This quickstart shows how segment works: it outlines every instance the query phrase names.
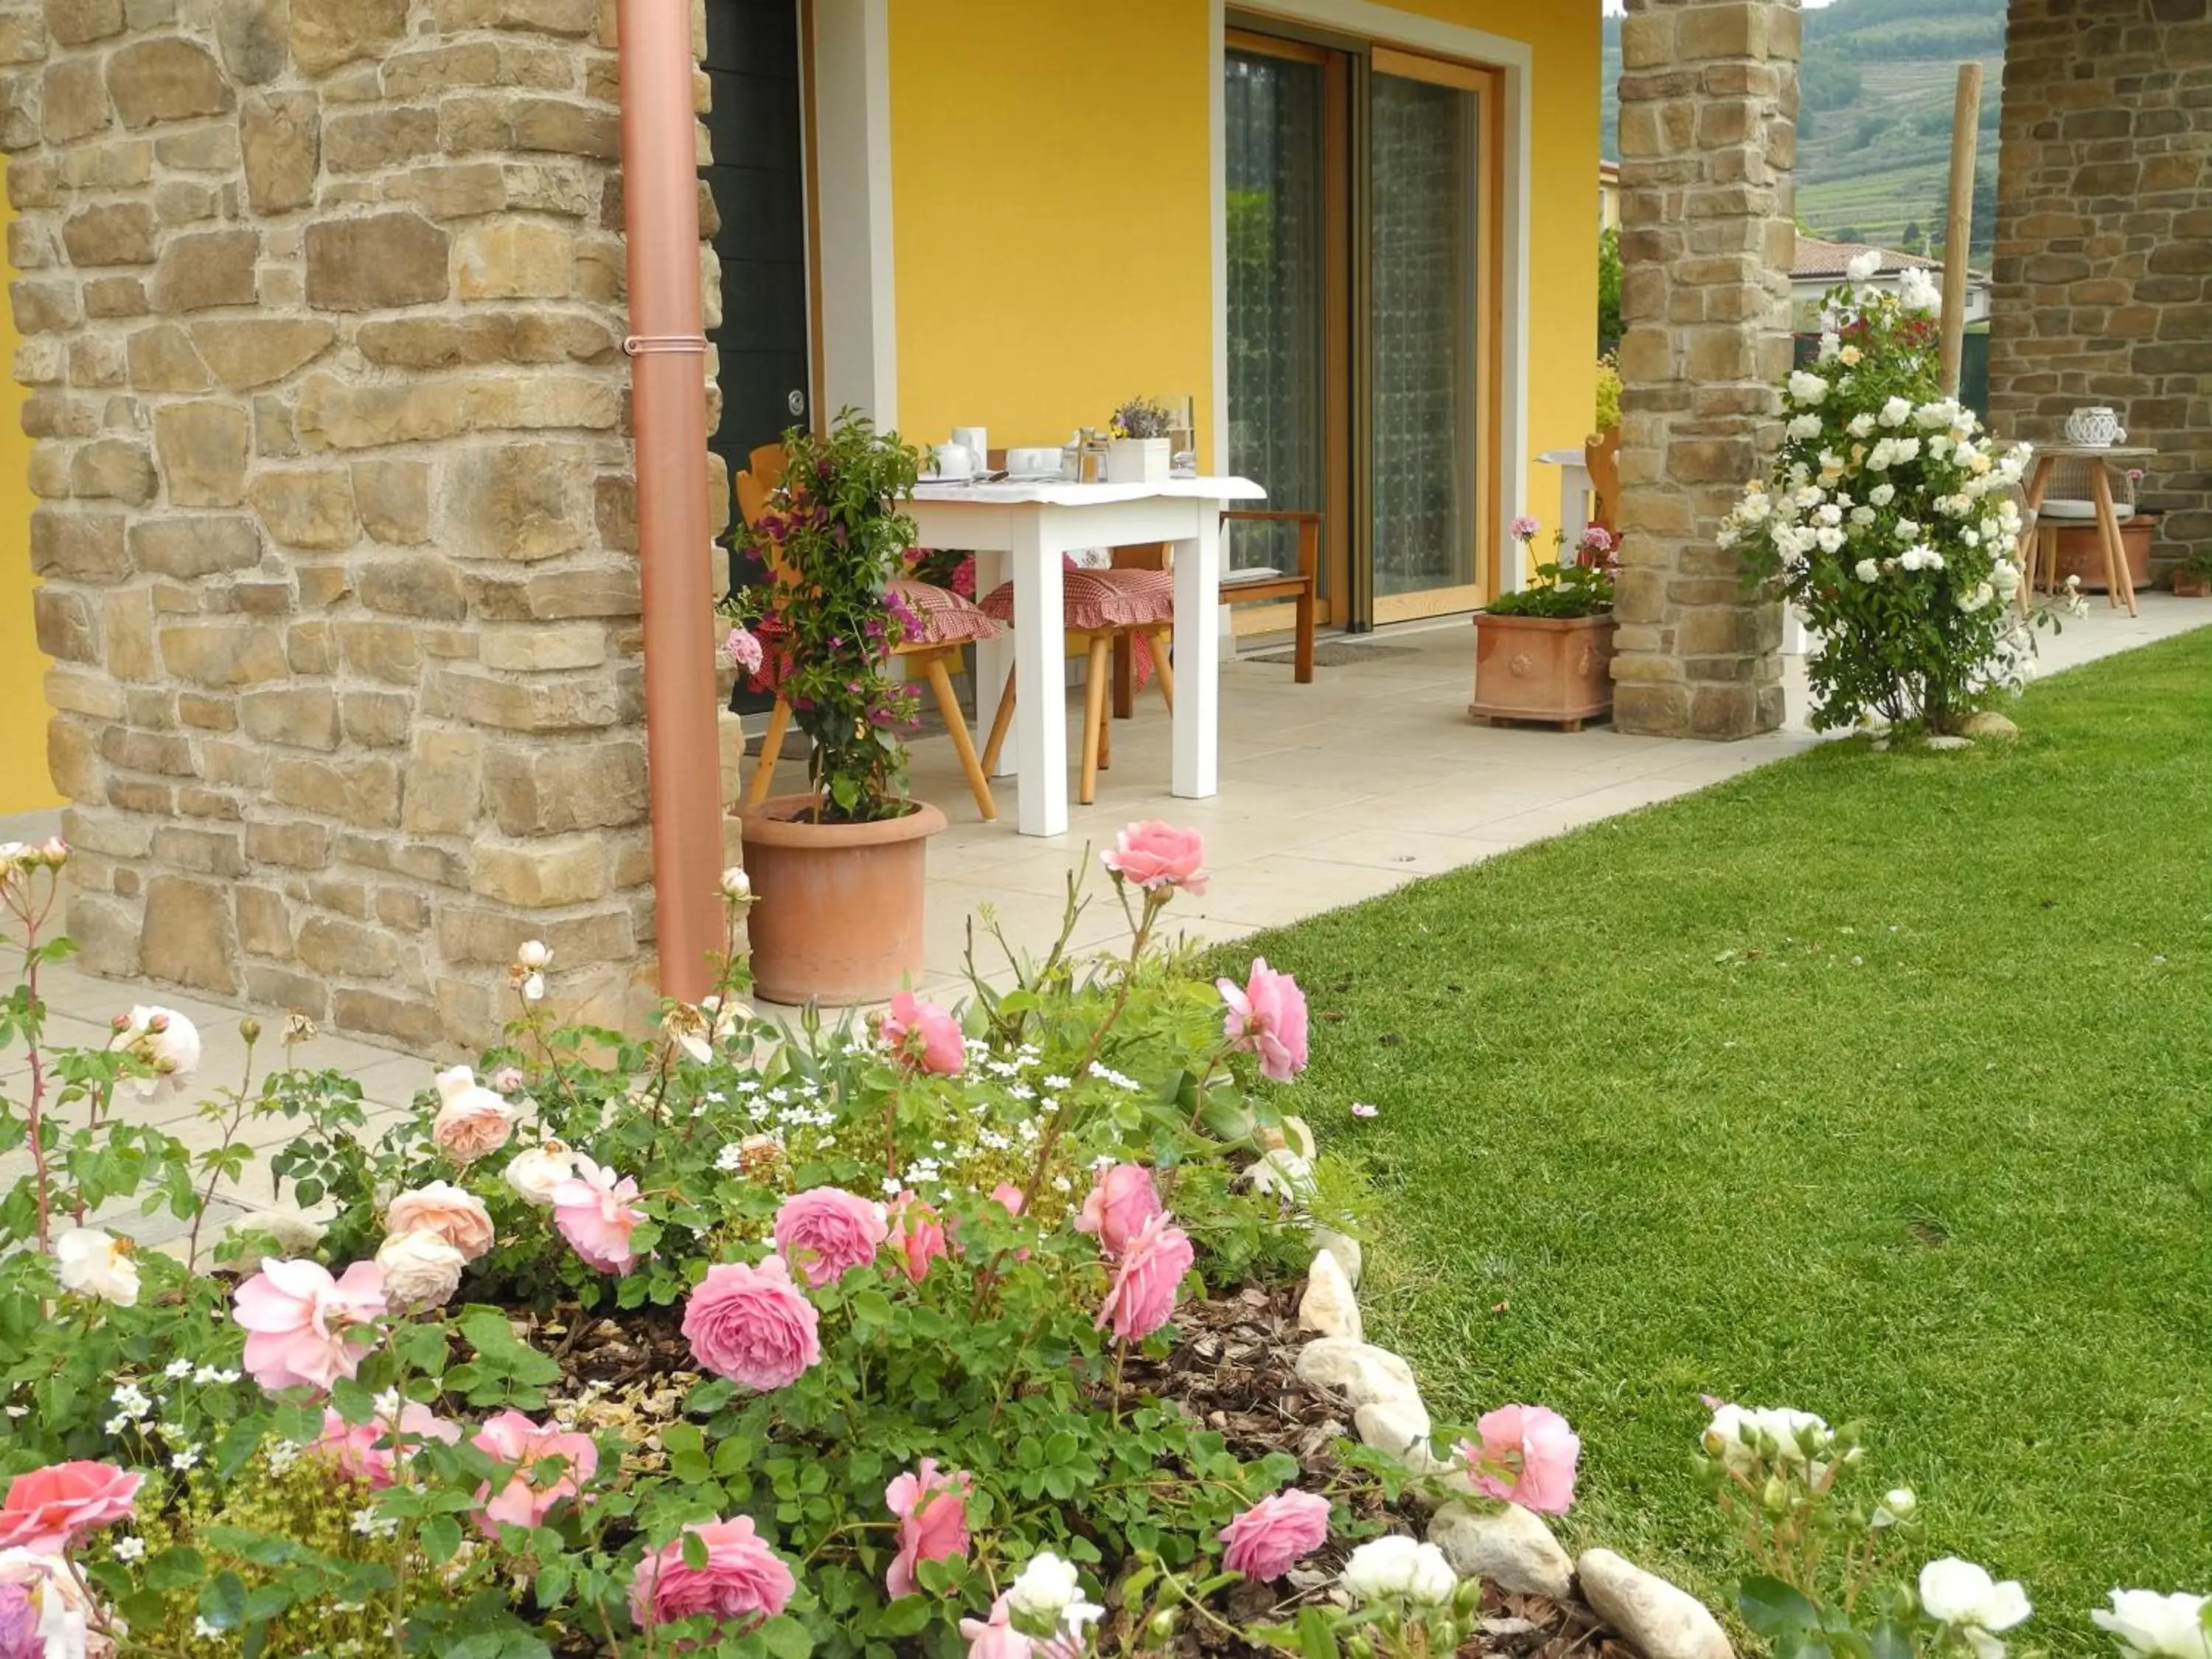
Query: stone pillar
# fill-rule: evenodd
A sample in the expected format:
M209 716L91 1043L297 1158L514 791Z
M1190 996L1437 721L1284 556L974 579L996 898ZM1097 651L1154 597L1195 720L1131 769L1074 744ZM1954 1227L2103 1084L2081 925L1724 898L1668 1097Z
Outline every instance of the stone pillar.
M1789 371L1788 277L1794 250L1793 152L1800 19L1796 0L1627 0L1620 96L1623 296L1622 565L1618 599L1615 724L1625 732L1730 739L1774 728L1782 720L1778 605L1742 586L1737 556L1714 544L1718 524L1771 449L1780 379Z
M2091 403L2118 408L2133 442L2156 447L2138 499L2166 510L2157 547L2162 559L2212 547L2212 16L2204 6L2118 0L2091 9L2062 0L2011 0L2004 76L1990 346L1990 423L2002 436L2055 440L2069 410Z
M650 879L627 396L612 0L0 0L0 146L9 149L20 379L30 390L38 632L52 656L50 761L77 852L69 921L90 966L246 1000L430 1049L483 1042L508 1014L503 967L526 937L550 944L556 992L617 1020L649 963Z

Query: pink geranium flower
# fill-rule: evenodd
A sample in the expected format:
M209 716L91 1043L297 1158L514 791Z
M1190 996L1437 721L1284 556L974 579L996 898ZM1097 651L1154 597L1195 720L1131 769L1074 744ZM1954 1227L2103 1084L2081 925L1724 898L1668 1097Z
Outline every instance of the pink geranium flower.
M1142 1341L1165 1323L1174 1310L1182 1277L1194 1264L1194 1252L1189 1238L1164 1212L1152 1218L1127 1243L1121 1257L1117 1273L1095 1322L1097 1329L1111 1328L1124 1341Z
M1122 879L1149 891L1185 890L1194 895L1204 895L1210 875L1204 865L1203 839L1198 830L1177 829L1160 821L1138 821L1117 831L1115 846L1101 855L1105 867Z
M742 627L732 627L724 641L723 653L741 672L748 676L756 675L760 672L763 659L763 648L758 638Z
M882 1206L843 1190L827 1186L790 1195L778 1208L771 1231L779 1252L811 1288L832 1282L849 1269L872 1261L888 1231Z
M376 1339L372 1322L386 1312L382 1270L373 1261L356 1261L336 1279L317 1262L305 1260L265 1260L259 1272L239 1285L234 1294L235 1319L246 1332L243 1365L265 1389L303 1384L326 1391L338 1377L351 1378Z
M964 1040L958 1023L946 1009L902 991L892 997L889 1010L879 1021L881 1040L911 1069L946 1076L959 1074L965 1064Z
M898 1263L911 1282L920 1284L927 1274L932 1261L947 1254L945 1227L939 1214L910 1191L904 1191L892 1202L890 1213L890 1241Z
M917 1588L915 1571L918 1563L966 1555L969 1541L964 1501L972 1488L972 1478L965 1470L941 1474L935 1459L923 1458L914 1473L903 1473L891 1480L885 1492L885 1504L899 1522L899 1550L885 1576L888 1593L894 1599L914 1594Z
M1138 1164L1119 1164L1100 1170L1073 1224L1077 1231L1097 1236L1103 1251L1118 1257L1135 1237L1164 1210L1151 1170Z
M959 1623L959 1633L969 1641L968 1659L1030 1659L1038 1646L1030 1638L1012 1626L1007 1595L1002 1593L994 1601L987 1621L964 1618Z
M793 1282L783 1259L771 1255L757 1267L737 1262L714 1265L688 1297L681 1329L703 1368L757 1392L769 1392L788 1385L820 1360L817 1312Z
M647 1552L641 1559L630 1582L629 1603L634 1622L644 1629L703 1614L746 1631L782 1613L797 1587L791 1569L757 1534L750 1517L739 1517L692 1524L665 1547ZM684 1562L684 1538L690 1534L704 1542L708 1557L702 1567L692 1568Z
M1291 1489L1267 1496L1238 1516L1218 1536L1225 1547L1223 1565L1251 1579L1266 1581L1280 1577L1297 1561L1322 1546L1328 1535L1330 1514L1329 1500L1316 1494Z
M489 1482L478 1489L477 1524L486 1538L497 1539L501 1524L536 1528L559 1500L575 1496L597 1471L598 1449L589 1436L538 1424L522 1413L510 1409L488 1419L471 1438L471 1444L501 1462L517 1466L495 1494ZM557 1474L546 1464L561 1460Z
M1262 957L1254 961L1247 984L1242 989L1224 977L1216 982L1227 1009L1224 1033L1231 1044L1255 1054L1263 1074L1278 1082L1288 1082L1308 1064L1308 1016L1305 1000L1292 975L1272 969Z
M1468 1466L1479 1492L1540 1513L1565 1513L1571 1504L1580 1443L1565 1419L1547 1407L1512 1404L1488 1412L1477 1421L1480 1442L1462 1441L1456 1449Z
M635 1264L636 1257L631 1243L632 1234L647 1217L627 1201L639 1195L635 1178L620 1177L581 1154L576 1154L574 1175L552 1187L553 1222L584 1261L599 1270L623 1276Z
M143 1475L96 1461L74 1461L32 1470L15 1477L0 1503L0 1549L21 1549L40 1555L60 1555L86 1534L131 1516Z
M426 1407L411 1401L402 1406L396 1428L380 1413L362 1425L349 1425L335 1409L325 1408L323 1431L308 1449L331 1462L343 1474L380 1490L393 1484L399 1464L422 1441L435 1440L448 1446L459 1443L460 1426L437 1416ZM409 1443L404 1446L390 1443L401 1437Z

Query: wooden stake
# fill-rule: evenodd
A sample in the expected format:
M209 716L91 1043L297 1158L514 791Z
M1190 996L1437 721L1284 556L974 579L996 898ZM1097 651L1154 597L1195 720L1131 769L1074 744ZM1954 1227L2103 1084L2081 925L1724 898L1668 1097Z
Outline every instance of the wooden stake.
M1960 65L1954 112L1942 295L1942 383L1945 396L1956 397L1960 382L1983 67L1978 61Z

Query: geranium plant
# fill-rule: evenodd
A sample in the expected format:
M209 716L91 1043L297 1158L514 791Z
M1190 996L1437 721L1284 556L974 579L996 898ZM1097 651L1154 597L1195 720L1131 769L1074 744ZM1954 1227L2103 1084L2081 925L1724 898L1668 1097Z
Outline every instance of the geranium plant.
M1579 618L1610 613L1614 598L1614 565L1618 548L1612 533L1600 525L1585 527L1570 554L1563 529L1553 532L1557 557L1533 568L1531 582L1520 590L1498 594L1484 606L1491 615L1556 618ZM1528 550L1541 530L1540 520L1525 515L1516 519L1511 527L1515 538Z
M1742 549L1748 580L1773 583L1802 613L1815 640L1808 664L1813 726L1820 730L1874 719L1945 732L1966 714L2015 691L2034 671L2033 635L2013 605L2023 578L2015 548L2023 520L2012 496L2031 459L2027 446L1997 449L1971 411L1940 392L1939 295L1925 272L1907 270L1897 294L1861 286L1872 272L1863 256L1826 299L1826 321L1815 365L1792 372L1784 387L1784 439L1766 479L1751 483L1720 531L1721 545Z
M786 434L787 470L756 524L736 532L769 572L766 583L735 591L720 608L736 625L724 649L740 667L756 672L772 656L775 685L810 744L810 775L821 823L866 823L908 813L906 733L919 721L917 694L892 672L893 646L921 635L921 623L888 585L905 574L916 526L901 507L919 477L920 455L894 433L878 433L866 417L848 409L825 435L795 428Z

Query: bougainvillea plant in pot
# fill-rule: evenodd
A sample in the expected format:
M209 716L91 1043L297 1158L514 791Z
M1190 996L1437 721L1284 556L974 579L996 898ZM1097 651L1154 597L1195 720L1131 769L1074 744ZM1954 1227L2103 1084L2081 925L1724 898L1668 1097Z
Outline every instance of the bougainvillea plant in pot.
M736 625L728 651L741 662L775 652L779 688L810 748L810 792L770 798L740 811L745 865L762 898L750 917L754 971L763 994L781 1003L880 1001L921 969L927 840L945 826L941 811L908 797L906 734L918 721L918 697L894 669L893 646L918 635L921 623L888 586L907 574L916 528L901 506L918 478L920 454L892 433L878 433L865 416L846 410L827 434L787 433L787 470L757 522L740 534L769 574L765 584L737 591L722 608Z
M1591 526L1584 531L1570 556L1559 532L1561 559L1536 566L1529 586L1494 598L1475 617L1476 657L1474 699L1468 711L1478 722L1532 721L1557 725L1570 732L1610 711L1613 699L1609 667L1613 653L1614 538L1603 526ZM1527 549L1541 527L1534 518L1516 519L1512 532Z

